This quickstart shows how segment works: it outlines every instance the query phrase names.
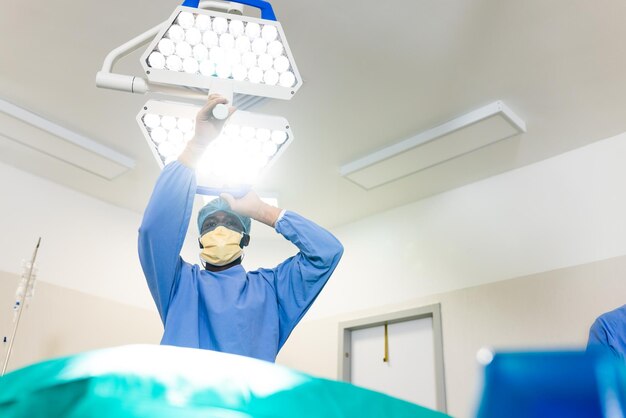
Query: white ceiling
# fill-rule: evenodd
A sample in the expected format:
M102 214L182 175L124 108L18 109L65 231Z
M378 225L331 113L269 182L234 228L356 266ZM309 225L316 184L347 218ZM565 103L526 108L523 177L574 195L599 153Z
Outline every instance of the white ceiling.
M626 46L626 25L622 24L626 9L624 1L540 0L513 1L491 0L410 0L388 3L360 0L274 1L273 5L306 83L291 102L273 101L257 110L287 116L295 135L295 141L258 187L278 194L281 206L299 211L327 226L335 226L571 150L626 130ZM0 15L0 97L83 134L136 159L136 168L110 182L0 137L0 160L115 204L142 212L159 170L135 122L135 116L147 97L95 88L94 77L108 51L168 17L178 2L162 0L143 2L113 0L106 2L33 0L29 2L7 0ZM339 175L339 166L500 98L527 123L528 132L367 192ZM142 74L136 53L122 60L117 68L122 72Z

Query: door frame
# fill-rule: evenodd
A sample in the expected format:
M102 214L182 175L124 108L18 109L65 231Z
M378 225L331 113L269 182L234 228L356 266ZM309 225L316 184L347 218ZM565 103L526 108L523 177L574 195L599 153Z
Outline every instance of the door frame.
M339 322L339 327L338 374L338 379L347 382L351 382L351 331L412 320L428 318L432 318L433 332L435 370L436 390L436 398L437 410L444 413L447 412L443 350L443 344L441 320L441 311L440 304L439 303L421 307L372 316L348 321Z

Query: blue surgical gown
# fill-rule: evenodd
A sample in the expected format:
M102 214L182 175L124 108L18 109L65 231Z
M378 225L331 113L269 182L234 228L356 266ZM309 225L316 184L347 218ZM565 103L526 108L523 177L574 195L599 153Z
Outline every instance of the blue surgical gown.
M598 317L590 328L588 344L588 349L592 349L598 347L610 350L613 354L622 359L626 359L626 305L611 311L606 313Z
M276 267L247 272L240 264L220 272L207 271L198 265L185 262L179 255L184 241L191 215L196 186L195 172L177 161L165 166L157 182L139 230L139 256L144 273L164 325L164 333L161 344L204 349L243 355L273 362L278 352L294 328L309 308L328 280L341 258L343 247L331 233L295 213L288 211L276 222L275 230L298 247L299 252Z

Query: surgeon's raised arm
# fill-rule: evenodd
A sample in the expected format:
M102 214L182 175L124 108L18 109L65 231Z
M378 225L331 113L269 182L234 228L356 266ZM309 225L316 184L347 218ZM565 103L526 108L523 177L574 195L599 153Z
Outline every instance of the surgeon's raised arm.
M283 345L293 329L308 310L331 276L338 264L343 254L343 246L331 233L307 219L291 211L287 211L276 223L276 230L299 248L299 253L282 263L274 269L274 284L279 306L279 348Z
M144 215L139 231L138 249L141 265L151 293L159 311L161 319L165 322L170 299L174 287L179 277L182 264L180 253L189 223L196 186L194 171L177 161L167 165L159 177Z
M224 122L212 118L212 110L219 103L227 104L227 100L218 95L210 95L206 105L198 113L194 138L189 142L178 160L166 166L159 177L144 215L139 231L139 240L138 245L140 261L151 293L159 311L161 319L165 322L171 296L180 276L183 263L180 254L190 220L196 188L195 169L197 162L210 142L218 136Z
M343 246L330 232L294 212L285 211L262 202L253 191L242 198L236 199L227 194L221 195L235 211L270 226L298 247L299 253L272 270L272 276L269 280L266 272L262 274L269 281L275 292L277 299L279 311L279 347L283 345L293 329L309 308L330 277L340 260L343 253Z

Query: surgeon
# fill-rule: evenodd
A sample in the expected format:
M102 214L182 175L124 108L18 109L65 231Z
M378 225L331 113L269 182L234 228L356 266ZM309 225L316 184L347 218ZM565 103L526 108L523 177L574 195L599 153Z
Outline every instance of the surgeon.
M606 313L604 313L595 320L590 329L587 350L593 350L599 348L604 349L610 352L615 356L623 360L626 359L626 304L614 310Z
M184 261L179 255L189 225L196 188L195 166L208 145L219 135L224 122L212 118L212 109L219 104L227 104L227 100L218 95L210 95L206 104L197 114L195 135L179 158L165 167L158 179L140 226L138 245L140 261L150 290L164 325L164 333L161 344L213 350L247 356L272 362L294 328L312 304L334 271L343 253L343 246L331 233L294 212L282 210L264 203L253 191L238 199L226 194L204 206L199 213L198 224L201 266ZM272 227L300 250L297 254L273 268L246 272L241 263L250 238L251 218Z

